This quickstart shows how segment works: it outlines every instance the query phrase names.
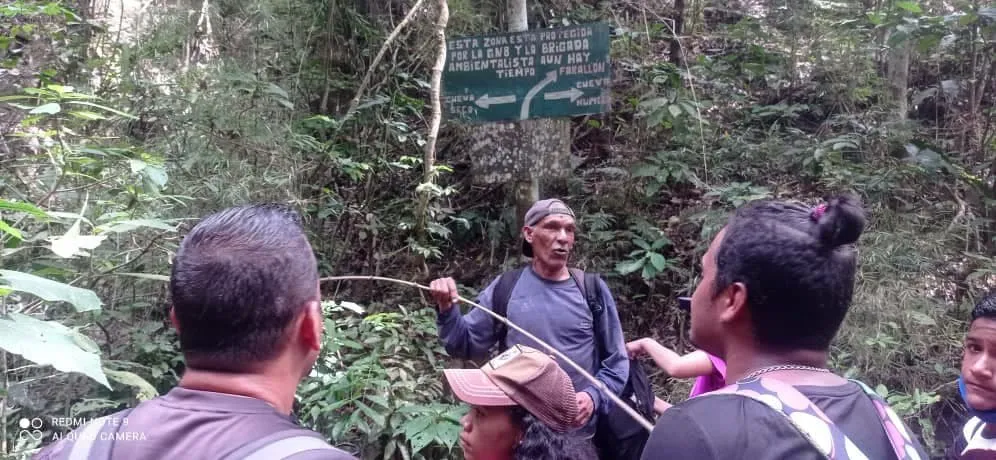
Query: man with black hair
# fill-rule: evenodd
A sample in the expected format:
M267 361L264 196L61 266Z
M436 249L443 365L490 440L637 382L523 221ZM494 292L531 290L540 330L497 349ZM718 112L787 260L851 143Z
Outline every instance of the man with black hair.
M971 418L966 423L948 453L947 458L953 460L989 460L996 459L996 291L992 291L974 306L971 316L971 322L964 343L961 375L958 380L959 392Z
M778 201L754 202L736 212L712 242L702 259L702 277L692 297L690 339L698 348L725 360L727 387L694 397L663 412L644 450L643 459L697 460L724 459L774 460L787 459L928 459L922 447L887 404L865 385L833 374L827 367L829 347L847 312L852 298L857 260L855 244L865 225L864 213L856 197L844 196L814 208Z
M510 278L514 285L506 294L504 314L513 322L557 349L605 384L606 388L618 395L623 389L629 374L629 363L616 306L607 285L599 278L596 286L588 287L599 300L603 310L597 313L593 312L581 288L586 283L572 275L567 262L574 245L576 226L574 212L560 199L547 199L536 202L527 212L522 233L522 253L532 259L530 264ZM500 328L490 315L475 309L464 315L455 305L458 295L455 282L451 277L433 280L430 287L438 307L439 334L448 353L454 357L481 361L487 358L493 346L497 345L500 351L517 343L542 350L540 345L515 330ZM577 434L587 437L594 435L598 418L610 409L612 402L595 386L568 364L560 363L577 389L577 402L580 409L576 418ZM477 297L477 303L498 312L496 295L501 289L503 277L498 277Z
M172 302L170 317L177 331L187 367L179 384L164 396L140 403L137 407L92 421L41 452L36 458L54 459L246 459L343 460L355 458L329 445L322 436L297 424L292 412L297 385L314 366L322 343L323 323L316 259L295 212L279 205L252 205L226 209L201 220L183 240L173 262L170 283Z

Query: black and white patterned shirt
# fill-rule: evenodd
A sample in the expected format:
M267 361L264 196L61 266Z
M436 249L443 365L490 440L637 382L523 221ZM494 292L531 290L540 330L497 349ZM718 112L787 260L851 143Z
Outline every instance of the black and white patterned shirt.
M996 434L984 433L986 425L981 419L974 417L967 421L962 430L961 435L956 438L954 444L948 453L947 460L996 460Z

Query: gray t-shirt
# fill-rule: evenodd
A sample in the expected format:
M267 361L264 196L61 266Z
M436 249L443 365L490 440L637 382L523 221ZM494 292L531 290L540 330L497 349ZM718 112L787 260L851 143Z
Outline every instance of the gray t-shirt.
M314 435L313 431L301 427L290 417L281 414L264 401L249 397L176 387L163 396L141 403L123 418L119 415L111 417L118 432L113 436L112 460L136 460L174 458L215 460L221 458L244 445L269 435L286 430L300 430L301 435ZM67 458L82 427L48 446L34 457L38 460L59 460ZM312 449L287 458L295 460L356 460L353 456L337 449ZM112 441L98 438L95 443Z

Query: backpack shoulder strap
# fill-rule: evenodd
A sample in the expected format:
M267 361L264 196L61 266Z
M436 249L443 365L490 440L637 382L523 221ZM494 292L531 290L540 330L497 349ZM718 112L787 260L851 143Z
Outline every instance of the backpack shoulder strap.
M236 449L224 457L223 460L261 460L284 459L306 451L319 450L334 450L319 434L298 428L277 432L259 439L254 440Z
M780 381L768 378L756 378L737 382L718 390L697 396L699 398L725 394L735 394L756 400L785 416L786 420L795 428L825 457L830 460L868 460L867 456L816 406L806 397L791 385ZM905 455L898 458L905 459Z
M601 293L598 274L586 272L576 268L569 269L573 279L578 286L593 316L593 321L600 319L601 315L604 310L604 306L601 300Z
M880 418L881 423L899 460L907 459L928 458L926 454L914 439L909 428L881 396L866 384L856 379L849 379L860 387L871 400Z
M110 460L117 432L127 423L127 417L134 408L130 408L125 410L95 419L84 425L76 437L68 456L68 460Z
M492 311L502 317L506 319L508 303L514 287L524 271L525 267L521 267L504 273L500 276L492 295ZM494 325L494 335L497 342L499 353L504 352L507 347L505 342L508 330L506 325L499 321L493 321Z
M598 363L608 354L607 351L608 345L604 344L602 339L605 335L603 330L604 324L602 318L604 310L604 306L601 297L601 290L599 284L599 276L595 273L591 273L575 268L569 268L571 276L580 289L581 293L587 304L592 315L592 329L595 335L596 351Z

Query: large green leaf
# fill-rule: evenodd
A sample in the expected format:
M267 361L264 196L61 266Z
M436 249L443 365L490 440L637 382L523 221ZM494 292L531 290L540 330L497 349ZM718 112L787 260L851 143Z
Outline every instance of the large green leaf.
M412 450L417 453L431 443L434 437L434 433L428 432L428 428L433 421L430 416L422 416L410 419L403 424L401 430L411 443Z
M649 259L654 268L658 271L663 271L667 266L667 262L666 258L662 255L658 253L649 253Z
M101 309L102 303L95 293L90 290L76 287L26 273L8 270L0 270L0 285L10 290L29 293L48 301L64 301L72 304L78 312L82 312Z
M22 314L14 313L7 318L0 318L0 348L19 355L33 362L44 365L50 365L61 371L83 373L110 389L112 389L102 368L99 354L85 350L81 345L90 341L77 332L59 323L51 321L42 321Z

